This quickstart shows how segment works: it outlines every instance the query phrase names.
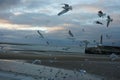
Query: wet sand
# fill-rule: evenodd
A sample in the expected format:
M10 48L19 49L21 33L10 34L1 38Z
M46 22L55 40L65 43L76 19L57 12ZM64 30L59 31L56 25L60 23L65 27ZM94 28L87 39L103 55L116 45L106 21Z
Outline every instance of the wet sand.
M55 67L67 69L74 70L74 69L78 70L83 69L87 71L89 73L98 75L103 76L107 78L106 80L120 80L120 62L105 62L101 61L103 62L98 61L100 62L96 61L59 61L55 62L53 61L52 63L47 61L44 61L40 64L43 65Z
M0 77L1 75L4 80L8 77L10 78L7 80L12 80L13 77L13 79L22 80L79 80L77 79L84 80L102 80L104 77L98 75L92 74L85 72L80 72L73 70L62 69L60 68L49 67L41 65L37 65L23 62L21 62L13 60L0 60L0 65L1 63L0 70L1 68L0 73Z
M61 55L59 51L59 54L55 54L58 52L39 52L39 55L38 53L36 54L30 52L24 53L26 52L20 53L14 53L10 52L8 53L0 53L0 59L11 59L15 60L13 59L24 60L33 60L37 59L42 60L53 60L68 61L87 61L85 60L94 61L111 61L111 59L109 55L100 55L88 54L74 53L76 54L72 53L73 54L63 53L61 51ZM120 58L118 55L118 59L117 57L114 61L116 62L120 62Z

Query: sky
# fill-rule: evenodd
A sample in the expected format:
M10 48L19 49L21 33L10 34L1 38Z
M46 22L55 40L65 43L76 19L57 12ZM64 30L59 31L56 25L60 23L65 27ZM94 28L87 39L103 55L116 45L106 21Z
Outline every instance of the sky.
M108 45L115 45L120 46L120 35L119 37L120 31L120 4L120 0L0 0L0 42L11 42L34 43L40 43L44 44L46 40L50 41L54 44L63 44L68 43L66 44L71 44L71 38L68 33L69 29L74 35L74 39L75 37L76 42L87 40L93 45L94 41L99 42L100 36L101 35L103 35L103 44ZM97 14L101 9L106 15L110 15L113 20L108 28L106 26L106 17L100 18ZM71 5L73 9L70 11L60 16L56 15L63 10L62 7L64 3ZM40 38L39 34L37 32L38 29L45 37L45 39ZM104 25L100 25L95 23L96 20L102 21Z

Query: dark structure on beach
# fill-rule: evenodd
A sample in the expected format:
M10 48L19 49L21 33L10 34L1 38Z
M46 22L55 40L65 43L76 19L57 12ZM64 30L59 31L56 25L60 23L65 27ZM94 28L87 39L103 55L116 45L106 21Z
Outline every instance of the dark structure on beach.
M85 49L85 53L88 54L110 54L114 53L115 54L119 54L120 56L120 47L112 46L99 46L95 47L90 47Z
M93 47L85 48L85 53L88 54L112 54L112 53L116 54L120 54L120 47L114 46L104 46L103 43L103 35L101 35L100 38L100 43L97 47Z

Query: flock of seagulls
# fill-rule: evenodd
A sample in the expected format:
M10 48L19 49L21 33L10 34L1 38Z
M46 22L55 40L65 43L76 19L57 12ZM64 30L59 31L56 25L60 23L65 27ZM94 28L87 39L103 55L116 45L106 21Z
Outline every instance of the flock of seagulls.
M106 22L107 20L106 24L106 27L109 27L110 23L114 20L109 16L111 15L108 15L102 11L100 11L102 10L98 11L97 16L98 14L98 17L102 18L106 17ZM59 16L63 14L66 13L71 10L72 10L72 6L71 6L68 4L62 4L65 6L61 7L64 9L62 11L58 13L58 17ZM74 36L71 30L69 30L68 33L71 38L75 37ZM95 23L100 25L104 25L103 22L102 22L98 20L96 21L95 22ZM86 30L82 29L83 32Z
M71 6L68 4L62 4L65 6L61 7L64 9L62 11L58 13L58 17L59 16L71 10L72 10L72 6ZM107 24L107 28L109 26L110 22L114 21L113 20L109 15L107 15L107 19L106 18ZM103 18L104 17L106 16L106 15L107 14L102 11L98 11L98 16ZM96 25L97 24L103 25L103 23L99 21L95 21Z
M112 23L113 19L108 15L107 15L107 20L106 18L107 24L106 26L108 27L110 24L111 21ZM98 16L103 18L104 17L106 16L106 13L102 12L103 11L98 11ZM103 25L103 23L99 21L94 22L97 24Z
M107 24L106 25L108 28L110 24L113 20L110 15L108 15L102 11L98 11L97 15L99 15L97 16L101 18L106 17ZM57 15L60 16L68 12L73 9L71 5L67 4L61 4L65 6L62 6L63 10L58 13ZM39 33L40 38L44 39L45 40L47 45L51 44L45 39L45 38L42 33L38 30L37 31L38 35ZM71 30L70 31L69 29L68 34L71 38L74 38L75 37ZM95 23L100 25L104 25L102 22L97 20L96 22L95 20ZM82 29L83 32L86 32L84 31L86 30ZM107 36L106 35L106 37L107 37Z

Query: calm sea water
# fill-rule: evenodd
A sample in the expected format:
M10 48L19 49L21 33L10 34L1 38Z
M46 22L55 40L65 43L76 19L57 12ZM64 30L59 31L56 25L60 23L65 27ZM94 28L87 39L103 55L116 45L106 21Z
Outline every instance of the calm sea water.
M85 49L84 46L80 46L82 47L78 46L64 46L50 45L45 45L33 44L29 44L15 43L1 43L0 46L0 51L54 51L67 52L75 52L84 53Z

